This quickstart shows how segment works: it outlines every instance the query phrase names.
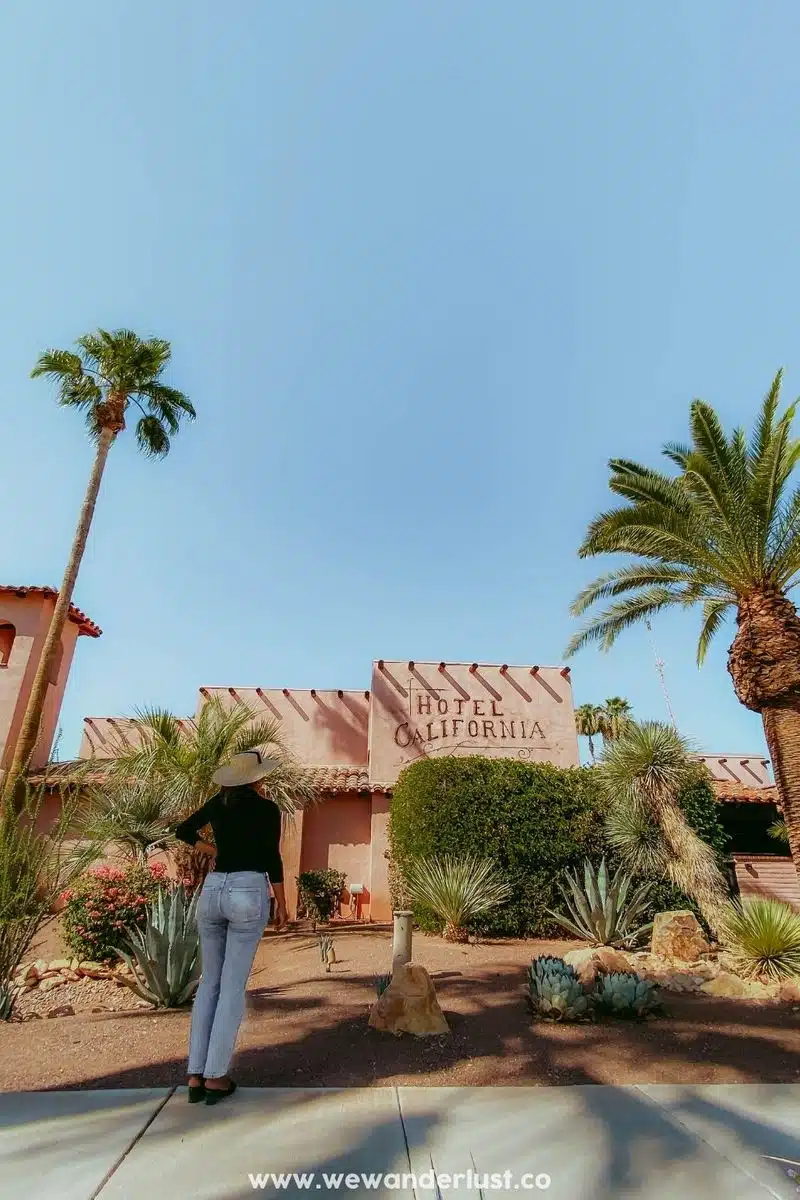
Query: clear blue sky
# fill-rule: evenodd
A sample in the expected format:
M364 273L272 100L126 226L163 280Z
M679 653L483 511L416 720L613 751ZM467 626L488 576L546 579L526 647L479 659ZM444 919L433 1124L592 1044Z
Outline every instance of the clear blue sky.
M587 521L608 502L606 459L620 455L655 462L662 442L685 437L689 400L699 395L717 405L727 423L749 422L776 368L787 367L787 398L798 391L799 6L788 2L546 3L541 0L308 0L162 1L6 0L0 18L2 289L3 582L58 584L92 458L80 418L56 408L46 383L27 379L38 352L98 326L126 326L173 341L172 381L190 394L200 415L161 464L138 458L129 436L114 448L75 599L106 631L101 641L82 640L62 715L62 755L76 750L83 715L125 714L146 703L192 712L200 684L367 688L372 657L557 663L573 626L567 608L577 588L606 564L575 557ZM694 661L697 618L662 619L655 629L679 726L708 750L761 750L760 720L737 705L725 669L726 635L699 675ZM608 656L587 649L572 663L576 703L625 694L641 716L665 716L645 631L628 633Z

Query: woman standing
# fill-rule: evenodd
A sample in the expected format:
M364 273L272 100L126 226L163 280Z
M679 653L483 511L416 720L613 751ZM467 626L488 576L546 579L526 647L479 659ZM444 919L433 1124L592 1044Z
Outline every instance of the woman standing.
M215 1104L236 1091L228 1072L244 1010L246 985L258 944L270 917L269 887L275 897L275 923L279 927L287 922L280 849L281 813L277 805L255 786L280 764L254 750L235 755L228 766L220 768L212 778L221 790L175 829L177 838L215 860L214 868L205 879L198 907L198 924L201 942L202 976L193 1006L189 1050L189 1103ZM202 841L199 833L210 824L215 844Z

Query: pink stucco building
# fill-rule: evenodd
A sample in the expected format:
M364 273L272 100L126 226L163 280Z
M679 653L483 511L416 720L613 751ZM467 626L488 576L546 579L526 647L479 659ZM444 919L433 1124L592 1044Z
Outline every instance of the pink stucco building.
M303 870L333 867L345 872L361 917L384 922L391 914L386 858L389 805L393 786L404 767L418 759L444 755L482 754L569 767L580 764L569 668L554 666L375 660L364 689L312 690L251 687L205 686L198 690L194 714L214 695L226 706L244 705L256 715L273 717L299 762L312 771L322 800L287 823L282 848L290 913L296 906L295 877ZM725 801L726 820L739 839L736 870L742 892L778 894L800 904L800 891L791 861L766 840L765 829L777 813L768 760L756 755L705 755L719 799ZM54 589L0 587L0 770L8 765L55 602ZM80 635L99 637L101 630L75 607L64 635L61 657L54 671L43 724L32 766L42 768L47 763L76 641ZM126 717L85 717L79 757L107 759L120 740L136 741L136 724Z

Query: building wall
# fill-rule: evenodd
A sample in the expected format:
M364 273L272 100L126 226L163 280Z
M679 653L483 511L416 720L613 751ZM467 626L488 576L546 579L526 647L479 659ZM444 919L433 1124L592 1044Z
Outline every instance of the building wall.
M368 759L368 731L370 716L370 693L363 691L312 690L209 687L199 689L197 713L211 696L218 698L227 709L243 703L262 719L273 718L278 722L281 734L300 762L315 766L353 765L366 766Z
M365 888L361 901L363 914L368 915L371 896L370 883L371 803L369 795L337 795L307 809L305 815L301 862L301 871L333 868L346 874L345 904L349 903L348 884L359 883Z
M0 592L0 622L8 622L15 627L15 636L8 663L0 667L0 768L5 769L9 766L26 708L55 606L55 598L37 593L18 596L13 593ZM31 762L33 769L41 768L49 759L64 693L80 628L74 621L67 621L62 638L61 658L54 681L49 684L40 734Z
M569 671L557 668L453 663L379 661L373 664L369 733L369 776L372 783L394 784L403 768L419 759L445 755L487 755L491 757L509 757L528 762L550 762L563 767L579 766L579 755Z

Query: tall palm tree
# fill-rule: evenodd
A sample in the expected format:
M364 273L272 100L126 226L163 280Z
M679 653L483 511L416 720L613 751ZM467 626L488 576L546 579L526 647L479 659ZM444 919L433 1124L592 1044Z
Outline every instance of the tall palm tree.
M647 873L660 869L688 895L693 897L710 927L717 931L727 909L729 892L713 848L703 841L687 822L679 803L680 792L702 769L691 754L688 744L670 725L654 722L629 722L620 737L606 746L598 770L598 778L608 801L607 831L609 840L631 870Z
M600 731L605 743L617 740L624 732L631 719L632 707L627 699L620 697L611 697L606 699L601 708L600 725Z
M88 536L109 451L118 435L126 428L126 416L131 404L141 412L135 427L138 446L147 456L164 457L170 449L170 437L178 432L182 418L194 419L196 412L186 396L160 379L172 355L169 342L155 338L143 340L130 330L105 331L101 329L76 340L77 351L49 349L40 356L32 372L32 377L45 377L57 383L58 405L83 412L96 453L63 579L5 783L3 799L18 806L24 793L24 775L37 741L46 699L51 667L58 652Z
M213 774L235 754L258 748L280 763L265 782L270 796L289 817L300 807L317 799L318 793L311 774L296 762L281 734L279 722L272 718L264 719L241 703L228 711L216 696L203 705L196 720L184 722L165 710L145 709L135 714L138 745L127 745L121 740L113 745L112 777L129 782L146 782L149 788L161 786L169 798L171 808L182 817L198 808L218 790L213 781ZM193 851L181 846L176 852L185 877L194 886L202 879L205 866Z
M702 605L703 620L697 650L698 665L702 663L711 640L730 615L735 615L737 631L728 655L728 667L739 702L761 714L787 828L793 861L800 874L800 618L788 594L800 580L800 488L791 480L800 458L800 442L791 434L797 403L778 415L782 371L778 372L766 396L750 439L738 428L728 438L715 411L706 403L694 400L690 410L691 445L666 444L664 454L679 470L673 476L620 458L610 461L610 489L626 503L595 518L579 551L582 558L602 554L630 554L634 561L595 580L580 593L571 607L574 615L583 614L600 599L621 597L595 615L569 643L568 655L593 641L608 649L624 629L668 607Z
M601 733L601 720L602 710L600 706L589 704L584 704L575 709L575 716L576 730L579 735L587 737L592 761L594 763L595 755L593 738Z

